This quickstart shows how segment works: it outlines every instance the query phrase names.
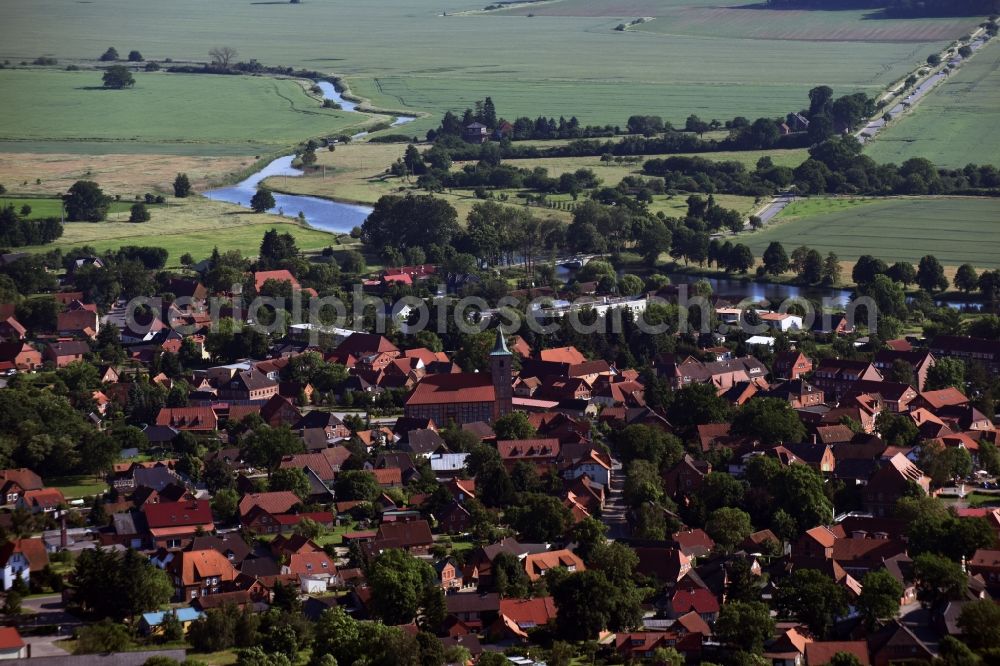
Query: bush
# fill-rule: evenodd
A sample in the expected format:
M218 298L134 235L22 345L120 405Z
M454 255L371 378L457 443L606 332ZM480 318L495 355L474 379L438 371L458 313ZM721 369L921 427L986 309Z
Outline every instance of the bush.
M130 637L127 629L122 625L113 622L106 618L100 622L79 628L76 633L77 644L75 650L75 654L87 654L117 652L123 651L130 646Z
M150 220L150 214L144 203L136 203L131 208L129 221L133 223L142 223Z

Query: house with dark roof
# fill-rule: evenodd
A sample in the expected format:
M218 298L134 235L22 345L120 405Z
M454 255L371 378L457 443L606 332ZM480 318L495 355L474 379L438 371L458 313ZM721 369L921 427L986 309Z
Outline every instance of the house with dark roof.
M412 555L423 555L428 553L433 541L429 525L426 520L415 520L411 521L384 523L379 526L375 537L370 545L371 552L376 554L389 549L399 549L407 551Z
M26 468L0 470L0 505L10 505L15 504L22 494L27 491L43 489L44 485L41 478L34 472Z
M911 488L920 488L924 494L929 494L930 480L914 463L901 453L896 453L875 472L864 489L865 508L877 516L887 516L892 514L899 499L909 493Z
M152 547L179 548L187 546L196 535L215 531L210 502L206 500L193 500L191 501L152 503L143 505L141 511L145 518L149 542Z
M812 371L813 367L812 361L806 356L800 352L796 351L776 353L772 368L772 374L775 379L790 380L795 380Z
M1000 374L1000 341L969 337L957 336L937 336L929 344L930 352L936 357L954 357L972 363L982 364L986 370L994 374Z
M220 386L218 392L220 400L230 400L265 401L278 393L279 384L255 367L235 373L231 380Z
M44 347L42 355L45 361L50 361L60 368L76 361L81 361L91 350L87 343L80 341L58 341L60 342L49 343Z

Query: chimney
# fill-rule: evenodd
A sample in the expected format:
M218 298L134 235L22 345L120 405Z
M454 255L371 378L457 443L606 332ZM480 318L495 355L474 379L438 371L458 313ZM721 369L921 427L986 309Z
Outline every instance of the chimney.
M867 532L863 530L856 530L851 532L851 538L856 539L867 539Z
M812 436L812 444L816 444L818 443L818 439L817 434L814 433Z
M63 512L61 516L60 533L60 545L61 549L65 550L68 546L68 537L66 523L65 512Z

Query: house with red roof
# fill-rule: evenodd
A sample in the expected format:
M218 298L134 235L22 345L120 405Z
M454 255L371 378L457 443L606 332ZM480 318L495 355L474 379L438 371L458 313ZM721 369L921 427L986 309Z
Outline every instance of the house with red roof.
M27 332L26 328L12 316L9 316L0 321L0 340L17 342L24 339Z
M667 612L671 618L676 618L691 612L696 612L706 623L713 623L717 617L721 606L716 596L706 588L677 588L670 599Z
M25 491L15 503L18 509L22 509L34 514L41 513L49 513L53 512L61 506L65 505L66 501L62 492L56 488L43 488L41 489L31 490Z
M150 503L143 505L141 510L145 517L148 531L148 540L152 546L173 549L185 547L197 534L215 531L210 500L188 500L190 501Z
M558 461L561 447L560 440L553 438L537 438L533 439L497 441L497 450L504 465L511 472L518 462L524 462L533 466L542 474L546 469L556 465Z
M210 407L179 407L173 408L163 407L158 414L156 421L156 426L167 426L180 431L186 431L194 433L211 433L218 429L218 418L214 410Z
M80 336L92 339L96 337L100 329L100 318L95 305L85 305L77 301L73 301L67 310L57 315L57 331L60 336Z
M187 601L201 597L233 591L238 572L230 561L221 553L214 549L202 549L204 550L183 551L176 553L173 559L166 565L166 571L171 577L175 587L175 598L183 601Z
M273 515L289 513L294 506L302 503L301 499L294 493L290 491L275 491L260 493L247 493L241 499L238 506L240 517L247 517L253 508L259 508Z
M805 655L805 666L824 666L829 663L836 654L841 653L852 654L862 666L869 666L871 662L869 656L867 641L860 641L816 641L806 644Z
M30 646L25 643L15 627L0 627L0 660L17 659L27 659L30 655Z
M18 370L23 371L31 371L43 365L42 354L28 343L21 341L0 342L0 371Z
M500 599L499 617L491 626L488 633L495 640L513 639L520 641L527 640L529 631L538 627L543 627L556 618L557 609L552 597L539 597L531 599Z
M0 470L0 505L14 505L25 491L42 489L44 485L41 478L34 472L26 468Z
M21 538L0 545L0 590L8 590L14 585L14 581L19 578L27 584L30 580L30 575L41 571L49 564L49 560L45 545L41 538Z
M533 582L543 577L549 570L557 568L564 568L572 573L586 570L583 560L569 549L561 549L528 554L523 558L522 563L529 579Z

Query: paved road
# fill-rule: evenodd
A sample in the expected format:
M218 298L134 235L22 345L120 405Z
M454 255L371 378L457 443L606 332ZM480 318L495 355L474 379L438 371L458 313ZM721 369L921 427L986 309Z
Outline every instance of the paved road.
M608 538L617 540L628 537L629 533L626 517L626 509L623 498L624 476L621 463L614 461L612 469L612 476L608 495L601 515L602 521L608 528Z
M63 627L63 633L67 634L67 629L81 624L79 618L67 612L59 594L52 594L23 599L22 608L29 613L29 625L50 625Z
M775 217L786 207L796 199L795 195L788 193L782 193L777 196L763 209L757 214L763 224L767 224Z
M921 99L935 87L949 76L948 70L944 69L929 77L917 86L901 101L887 111L893 120L906 112L908 108ZM883 116L871 121L855 135L864 144L873 140L887 126ZM986 43L982 40L978 39L969 44L973 51L977 51ZM961 63L963 58L957 54L950 59L948 63L957 65Z

